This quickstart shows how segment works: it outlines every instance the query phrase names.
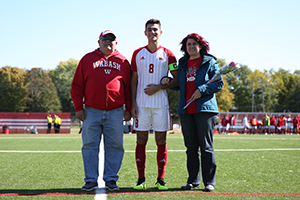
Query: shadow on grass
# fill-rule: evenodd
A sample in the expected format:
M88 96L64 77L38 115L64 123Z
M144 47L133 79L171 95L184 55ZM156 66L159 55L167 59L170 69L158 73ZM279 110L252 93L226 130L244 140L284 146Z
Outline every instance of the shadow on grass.
M154 187L152 188L147 188L143 190L136 190L132 188L120 188L120 190L115 191L111 191L107 190L106 192L109 194L110 193L125 193L123 192L130 193L165 193L178 192L182 193L183 192L204 192L204 190L203 189L191 190L182 190L179 188L170 188L167 190L159 190L158 188Z
M49 193L50 194L55 193L68 194L72 194L74 195L79 194L77 195L84 194L95 194L95 190L93 191L83 191L79 188L61 188L59 189L0 189L0 194L10 194L27 195L34 195L45 194Z
M7 196L20 195L20 196L33 195L84 195L82 194L89 195L94 195L96 190L88 191L83 191L79 188L61 188L59 189L1 189L0 192L0 196L5 196L2 194L7 194ZM120 190L111 191L107 190L106 191L107 194L113 193L116 194L121 193L119 194L126 193L146 193L162 193L183 192L202 192L204 191L200 189L198 190L182 190L179 188L170 188L167 190L158 190L158 189L154 187L152 188L148 188L144 190L135 190L132 188L120 188Z

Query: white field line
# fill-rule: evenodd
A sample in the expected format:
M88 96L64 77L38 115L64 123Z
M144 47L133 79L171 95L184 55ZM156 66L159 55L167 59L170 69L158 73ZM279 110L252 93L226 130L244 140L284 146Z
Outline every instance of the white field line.
M94 199L97 200L106 200L107 198L107 197L105 189L105 182L103 181L104 163L104 153L103 134L102 137L100 144L99 155L99 170L98 185L98 189L96 189L96 193Z
M240 151L299 151L300 149L300 148L265 148L263 149L215 149L216 152L221 151L219 152ZM21 150L0 150L0 153L81 153L81 151L47 151ZM184 152L187 150L168 150L168 152ZM100 163L99 165L99 170L100 170L102 170L102 172L100 171L99 172L99 181L100 179L100 174L101 176L103 175L103 169L104 168L100 169ZM126 150L125 153L133 153L136 151L134 150ZM147 152L157 152L157 150L147 150ZM105 151L101 150L100 153ZM102 181L102 177L101 178Z

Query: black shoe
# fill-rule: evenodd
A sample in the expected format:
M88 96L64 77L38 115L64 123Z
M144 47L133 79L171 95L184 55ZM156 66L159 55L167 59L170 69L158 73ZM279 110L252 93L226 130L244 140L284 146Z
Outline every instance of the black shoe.
M204 191L209 192L214 191L214 186L212 185L207 185L206 187L205 185Z
M180 188L183 190L188 190L199 189L199 184L190 184L188 183Z
M105 188L111 191L118 190L119 190L119 188L116 184L116 181L112 180L105 183Z
M80 189L86 191L90 191L98 188L98 183L96 182L88 182Z

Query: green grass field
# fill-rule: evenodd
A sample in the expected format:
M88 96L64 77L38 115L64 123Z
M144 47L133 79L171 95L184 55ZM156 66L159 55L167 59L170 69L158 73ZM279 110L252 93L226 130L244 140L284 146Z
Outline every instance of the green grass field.
M168 162L165 176L165 180L169 188L167 192L158 191L155 186L157 172L155 146L153 134L151 134L147 147L146 179L147 189L141 193L137 193L131 188L136 184L137 176L134 153L136 136L124 134L124 143L125 153L121 169L119 173L120 178L117 183L121 189L117 192L127 194L108 194L106 199L198 199L202 198L209 199L300 199L300 195L285 195L281 194L253 195L253 193L300 193L300 136L296 135L218 135L214 136L214 143L217 165L215 194L203 194L202 190L181 191L180 187L185 184L187 178L185 149L182 136L178 134L168 134L167 142L168 150ZM84 185L84 174L81 153L81 138L73 128L71 135L49 135L43 134L35 135L12 134L8 135L0 134L0 141L0 199L95 199L94 191L89 195L75 195L83 192L79 189ZM1 196L6 193L76 193L74 195L36 195ZM226 195L220 193L242 193L245 195ZM195 191L201 194L187 194ZM201 185L201 190L205 187Z

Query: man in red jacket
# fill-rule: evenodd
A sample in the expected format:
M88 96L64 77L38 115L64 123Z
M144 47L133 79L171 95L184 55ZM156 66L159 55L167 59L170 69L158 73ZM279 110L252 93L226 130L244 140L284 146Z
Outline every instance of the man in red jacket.
M112 190L120 190L116 183L124 152L123 145L123 115L124 111L123 107L124 103L126 109L124 118L127 122L131 117L130 111L131 107L130 80L130 65L127 59L118 52L116 48L117 43L115 33L110 30L105 30L100 34L98 42L99 48L85 55L80 61L75 73L71 90L71 96L73 100L77 118L83 122L82 129L82 141L83 143L82 152L85 174L85 184L81 190L89 191L98 188L98 181L99 146L101 139L104 138L104 144L105 154L103 178L107 189Z

